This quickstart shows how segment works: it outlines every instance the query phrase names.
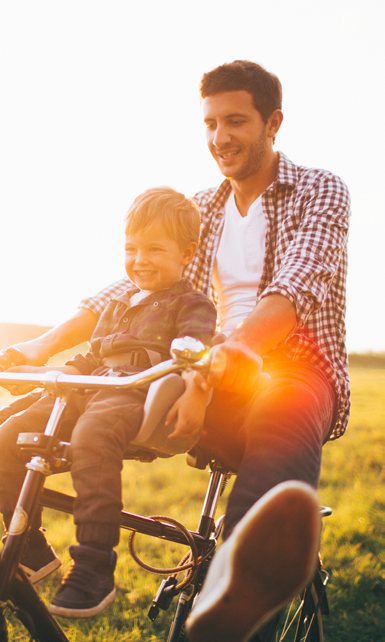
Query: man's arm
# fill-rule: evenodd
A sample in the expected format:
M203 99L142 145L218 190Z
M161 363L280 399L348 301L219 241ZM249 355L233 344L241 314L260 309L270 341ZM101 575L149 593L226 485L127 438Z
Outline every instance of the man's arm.
M296 312L293 304L284 296L277 294L272 294L259 302L254 310L240 327L238 328L230 335L228 340L247 344L253 351L262 356L266 354L280 342L287 337L296 324Z
M17 344L12 346L21 351L27 364L37 366L44 365L50 357L62 351L70 348L90 339L98 321L98 315L87 308L79 308L75 314L63 323L56 326L34 340ZM7 356L0 353L0 369L7 368L9 365Z
M230 391L241 392L245 386L258 386L258 373L262 366L261 357L267 353L290 334L294 328L305 325L310 315L315 314L323 305L345 254L350 213L350 198L347 188L339 178L328 173L322 173L306 192L298 228L283 257L275 256L276 261L280 260L280 266L273 280L264 290L256 307L241 327L234 332L223 345L212 349L212 371L208 379L213 386Z
M6 347L0 352L0 371L15 365L44 365L50 357L62 351L73 347L90 339L101 314L112 298L116 298L122 295L129 289L135 287L126 277L108 286L93 296L82 300L76 313L65 322L56 326L36 339L10 346L19 350L24 358L23 360L17 359L17 351L12 355L4 354Z
M263 364L262 357L289 335L296 323L296 313L293 304L284 296L277 294L273 294L261 300L243 324L232 333L225 342L215 346L211 350L211 367L207 380L209 384L219 389L239 393L257 386L260 382L261 369ZM195 379L198 383L200 379L197 372Z

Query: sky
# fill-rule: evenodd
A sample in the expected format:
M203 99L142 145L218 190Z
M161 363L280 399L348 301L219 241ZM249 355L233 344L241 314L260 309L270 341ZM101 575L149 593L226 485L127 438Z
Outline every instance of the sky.
M385 235L385 205L382 197L384 133L382 110L385 94L384 0L253 0L140 0L0 0L0 180L0 322L54 325L75 312L80 300L123 276L123 217L134 197L149 186L169 185L188 195L221 182L221 176L206 147L198 90L202 73L233 59L247 59L260 63L279 77L283 86L284 121L275 146L297 164L330 169L347 183L353 200L349 251L347 342L349 352L385 351L384 315Z

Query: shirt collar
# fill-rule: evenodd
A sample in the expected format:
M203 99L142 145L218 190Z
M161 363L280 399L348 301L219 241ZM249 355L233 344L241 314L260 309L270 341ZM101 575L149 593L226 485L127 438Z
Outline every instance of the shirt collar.
M151 302L155 300L160 299L166 298L172 295L179 295L192 290L192 284L185 278L183 278L169 288L164 289L155 291L151 293L145 298L146 302ZM140 292L139 288L133 285L133 289L128 290L122 295L112 300L124 302L124 303L128 304L130 299L135 293ZM141 303L142 301L138 302Z
M279 161L278 165L278 169L276 177L273 183L268 187L266 191L274 191L277 185L284 185L295 186L298 180L298 168L288 159L286 155L281 152L278 152Z
M296 165L290 161L286 155L281 152L278 152L279 161L277 174L275 179L271 185L265 191L274 191L278 185L288 185L294 187L298 180L298 169ZM215 191L209 202L209 206L210 210L221 210L224 206L232 190L230 180L226 178Z

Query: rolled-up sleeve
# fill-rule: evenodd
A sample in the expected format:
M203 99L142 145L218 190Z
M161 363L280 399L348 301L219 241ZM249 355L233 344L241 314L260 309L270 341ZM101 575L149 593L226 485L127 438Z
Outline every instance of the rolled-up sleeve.
M296 309L297 319L297 328L303 326L311 315L322 306L346 251L350 213L350 196L345 184L336 175L326 175L310 186L302 197L297 209L300 209L299 224L286 248L274 278L259 297L261 298L278 293L289 299Z
M69 360L64 364L76 367L82 375L91 375L93 371L101 365L101 360L96 359L92 352L90 351L84 355L80 354L75 355L72 359Z

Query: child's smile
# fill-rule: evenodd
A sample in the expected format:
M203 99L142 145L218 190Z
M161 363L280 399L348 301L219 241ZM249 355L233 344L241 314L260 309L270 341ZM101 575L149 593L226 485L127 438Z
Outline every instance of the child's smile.
M182 278L184 267L192 260L196 247L196 243L191 243L183 251L176 241L168 236L163 228L158 225L154 225L141 232L126 235L125 252L125 266L127 275L133 283L143 290L154 291L171 287Z

